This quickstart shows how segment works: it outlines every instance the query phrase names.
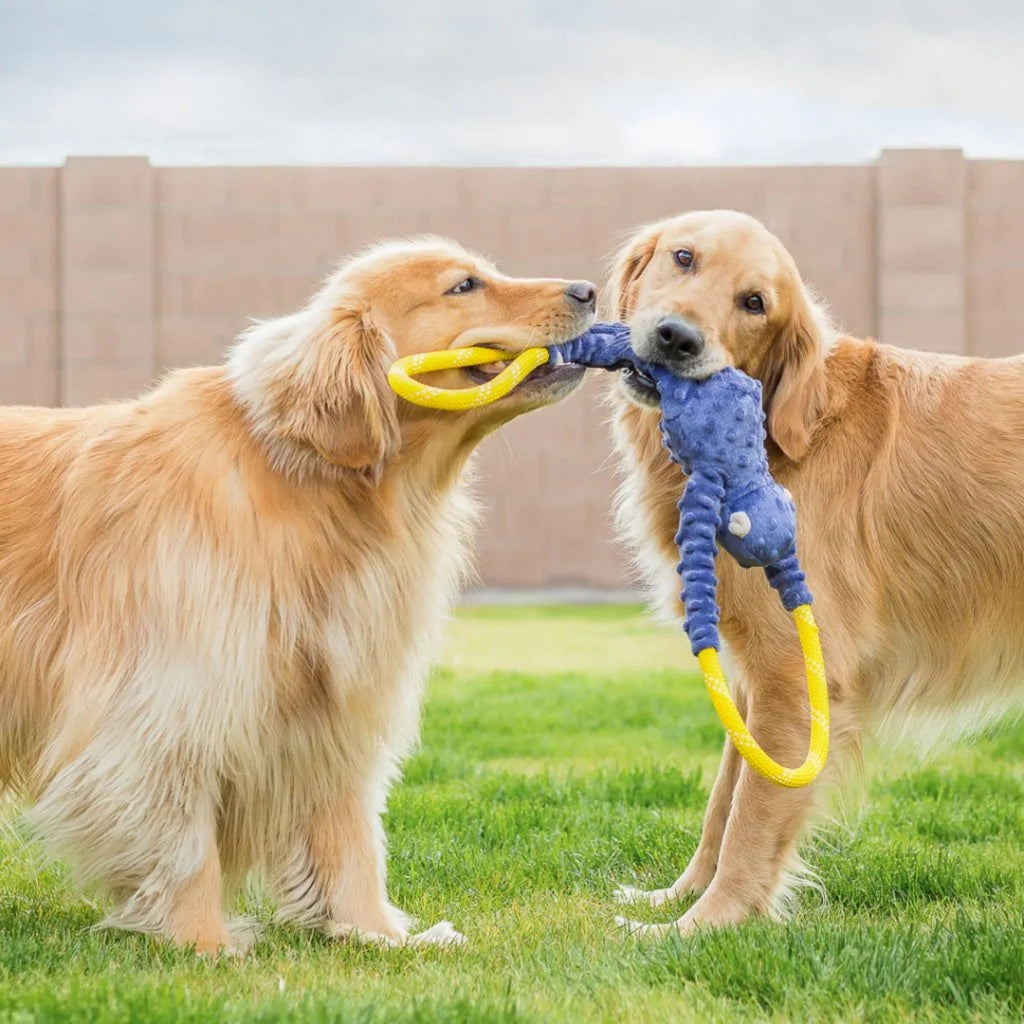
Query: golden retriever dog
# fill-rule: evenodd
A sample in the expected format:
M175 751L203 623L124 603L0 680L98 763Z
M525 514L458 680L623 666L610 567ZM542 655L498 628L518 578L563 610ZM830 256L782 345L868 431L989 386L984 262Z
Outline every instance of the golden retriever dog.
M929 739L982 726L1020 701L1024 667L1024 358L982 360L908 351L838 334L807 290L784 245L753 218L732 211L693 212L640 229L615 258L612 302L617 316L630 324L638 354L696 378L731 364L762 381L771 470L797 502L800 558L815 600L828 673L832 715L830 773L859 754L862 737L890 727ZM797 847L820 787L786 790L754 774L727 740L695 853L682 875L666 890L620 889L618 898L661 904L700 893L685 914L670 925L636 926L645 935L727 925L783 908ZM745 571L725 555L718 560L721 631L729 657L725 664L752 733L774 759L795 766L807 752L809 721L802 661L794 625L760 570ZM624 470L618 520L664 610L679 618L676 534L683 477L660 447L655 391L635 372L613 387L614 433Z
M387 900L382 815L388 788L416 738L424 674L466 567L473 512L463 472L476 443L506 420L567 395L583 378L579 367L544 368L498 404L466 413L432 412L397 400L385 380L390 362L401 355L495 339L510 349L568 340L592 324L596 290L587 282L511 279L448 240L426 239L380 245L346 263L299 313L256 325L242 335L225 365L177 371L138 400L80 409L3 408L0 425L0 784L19 790L33 803L28 819L53 854L69 859L82 883L97 883L117 901L105 924L159 935L202 952L240 948L246 929L225 917L225 892L252 868L264 872L276 896L280 919L340 937L356 935L395 945L411 941L408 919ZM464 387L498 371L495 364L437 375L432 382ZM462 938L445 922L418 937L420 942L454 943Z

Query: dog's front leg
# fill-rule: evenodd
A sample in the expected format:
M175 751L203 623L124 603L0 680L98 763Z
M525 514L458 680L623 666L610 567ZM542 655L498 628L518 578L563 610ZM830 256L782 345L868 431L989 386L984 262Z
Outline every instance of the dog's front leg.
M420 934L410 934L408 916L389 902L386 893L386 844L377 799L352 791L341 792L332 804L313 813L308 830L279 879L279 919L321 929L329 936L392 946L411 945L458 945L465 939L446 921Z
M622 886L615 892L615 899L620 903L645 902L655 907L680 899L686 895L702 893L711 883L714 877L740 768L741 759L732 741L727 738L704 818L698 846L682 875L668 888L645 890L630 886ZM745 714L745 700L737 695L736 702L741 714Z
M764 779L743 762L739 770L714 876L705 892L683 916L671 924L641 925L619 918L619 923L637 935L661 935L673 931L685 935L700 927L719 927L737 923L756 913L770 913L784 886L784 873L792 857L815 798L818 783L799 789L786 789ZM752 732L769 754L787 764L797 764L807 752L807 708L791 696L799 693L799 684L793 681L777 682L751 679L748 722Z

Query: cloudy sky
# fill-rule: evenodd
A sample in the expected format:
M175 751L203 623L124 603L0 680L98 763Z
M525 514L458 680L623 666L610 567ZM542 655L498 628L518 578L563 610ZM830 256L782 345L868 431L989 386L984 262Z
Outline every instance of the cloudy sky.
M69 153L147 153L155 163L464 163L487 164L783 163L865 161L887 146L954 146L976 157L1024 157L1024 2L1014 0L766 0L738 3L731 0L549 0L364 2L300 0L0 0L0 163L55 163Z

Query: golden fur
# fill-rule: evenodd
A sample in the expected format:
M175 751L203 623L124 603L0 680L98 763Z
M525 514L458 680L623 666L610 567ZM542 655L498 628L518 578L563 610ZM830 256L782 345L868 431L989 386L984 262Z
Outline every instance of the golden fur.
M511 279L449 241L429 239L378 246L343 266L301 312L247 330L223 366L177 371L138 400L83 409L0 408L0 785L21 790L34 804L28 817L53 853L70 859L82 883L99 883L117 902L106 923L162 935L205 952L238 945L242 936L225 921L222 890L256 867L268 873L283 918L342 937L354 931L393 943L409 940L407 920L386 898L381 811L398 765L415 741L424 673L466 565L472 510L464 485L466 459L483 436L514 416L568 394L583 376L577 368L546 369L498 404L468 413L429 412L398 401L386 384L386 368L397 355L467 344L484 328L497 330L507 348L567 340L590 325L594 305L566 295L567 281ZM447 371L435 381L464 387L478 371ZM454 941L458 934L445 927L427 932L425 941ZM464 295L448 291L469 276L481 284Z
M927 740L981 726L1020 702L1024 666L1024 359L971 359L907 351L837 334L809 294L784 246L752 217L715 210L673 218L640 230L616 257L612 281L614 311L642 338L664 314L680 314L701 330L706 341L705 369L731 363L763 381L771 468L777 480L792 491L798 508L799 551L815 600L829 675L833 734L830 773L857 752L864 734L892 726ZM702 895L678 922L646 931L725 925L777 907L818 787L782 789L752 773L727 741L697 850L683 875L668 890L622 890L623 900L645 898L654 905L695 892ZM729 652L727 667L752 733L774 758L797 764L806 752L809 713L795 628L759 570L745 571L724 556L718 560L721 631ZM614 431L625 474L618 520L664 610L680 615L674 536L683 477L660 448L657 411L630 400L625 381L614 388ZM745 295L762 294L767 310L754 315L742 306ZM690 249L694 265L684 271L672 253Z

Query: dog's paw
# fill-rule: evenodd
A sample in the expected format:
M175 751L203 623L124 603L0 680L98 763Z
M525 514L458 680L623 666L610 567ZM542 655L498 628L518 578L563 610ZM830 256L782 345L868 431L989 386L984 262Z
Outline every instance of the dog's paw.
M652 907L658 907L678 899L672 888L667 888L655 890L645 890L631 886L619 886L613 894L613 899L616 903L625 904L645 903Z
M660 938L670 933L674 928L674 924L647 924L635 921L622 916L615 916L615 923L624 937L640 939L651 938Z
M441 921L424 931L409 936L405 943L410 947L419 948L430 946L435 946L443 948L453 948L466 945L467 941L465 936L455 930L451 922Z
M396 948L404 945L405 939L401 937L396 937L380 932L364 930L353 925L337 922L329 922L324 925L324 932L328 937L361 945L377 946L383 948Z
M325 926L325 932L329 937L364 945L370 945L385 948L422 948L431 947L452 948L465 945L467 940L463 935L455 930L453 925L447 921L441 921L422 932L411 934L404 932L393 934L365 930L349 924L331 922Z
M685 936L689 935L694 931L696 924L687 914L675 921L667 923L648 924L636 921L620 916L616 916L615 923L625 937L639 939L657 939L672 935Z

